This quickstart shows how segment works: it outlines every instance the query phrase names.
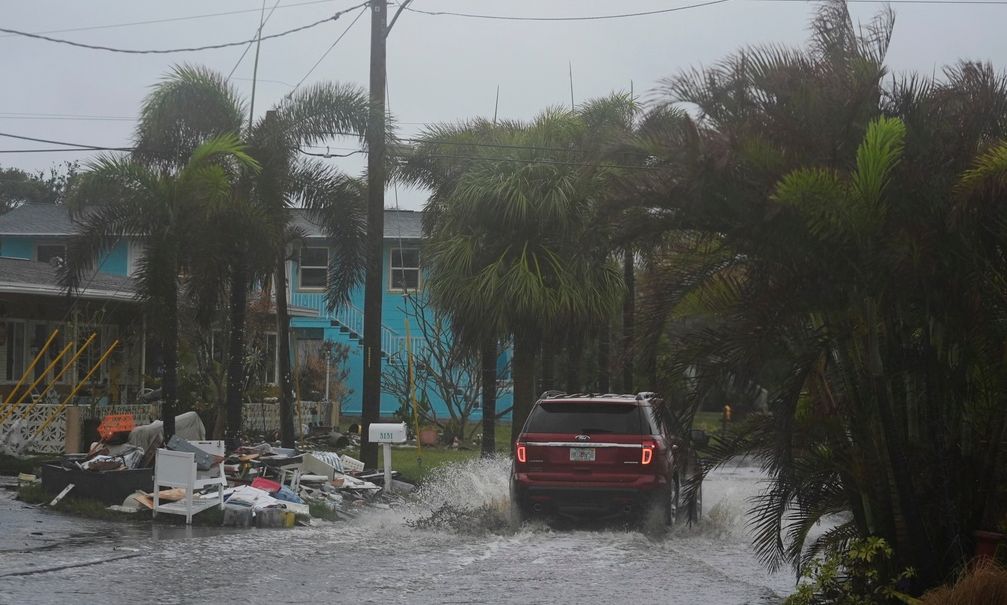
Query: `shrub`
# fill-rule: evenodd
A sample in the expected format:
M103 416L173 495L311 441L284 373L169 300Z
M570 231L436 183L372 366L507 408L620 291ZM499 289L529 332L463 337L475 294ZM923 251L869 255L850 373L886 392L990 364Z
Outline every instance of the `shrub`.
M846 549L830 553L823 559L816 559L809 564L802 574L805 581L800 585L797 592L785 601L785 605L881 605L895 602L912 603L916 602L898 590L896 585L914 576L913 570L905 570L893 578L885 572L892 555L892 549L883 538L870 537L851 542Z

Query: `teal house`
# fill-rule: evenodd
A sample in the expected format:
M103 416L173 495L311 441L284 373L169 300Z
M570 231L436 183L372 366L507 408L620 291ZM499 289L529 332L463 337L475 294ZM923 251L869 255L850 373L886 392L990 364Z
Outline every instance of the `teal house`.
M381 344L383 371L382 416L391 417L410 396L403 385L408 375L407 358L412 357L416 399L427 404L441 421L451 418L444 394L457 405L469 405L472 421L481 418L477 390L471 380L473 365L438 366L432 359L453 346L447 321L435 322L435 314L425 302L421 249L421 212L385 210L382 330ZM13 385L49 333L60 326L67 334L70 305L56 283L55 266L66 253L66 243L76 232L76 226L64 206L25 204L0 216L0 351L0 394ZM363 284L352 293L348 304L330 311L325 297L331 241L303 210L293 209L294 221L303 237L290 250L286 289L291 318L291 348L294 367L318 360L328 341L347 355L335 373L343 380L328 395L341 400L343 416L361 415L362 370ZM119 240L101 261L94 278L86 284L71 312L84 319L72 327L80 334L95 326L103 343L118 338L127 343L120 354L121 371L102 370L95 380L118 379L116 386L124 400L130 398L143 388L147 353L145 327L130 278L144 253L140 241ZM268 358L260 376L265 383L276 383L275 331L267 335ZM501 357L498 411L511 405L505 358ZM325 398L327 393L302 393L302 399Z

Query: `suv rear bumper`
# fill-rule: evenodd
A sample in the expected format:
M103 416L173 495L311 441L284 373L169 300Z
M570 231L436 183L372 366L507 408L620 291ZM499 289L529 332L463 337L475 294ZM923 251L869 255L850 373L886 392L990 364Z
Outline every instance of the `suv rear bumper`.
M578 516L604 516L635 513L641 511L652 502L655 496L665 488L666 482L660 481L653 477L642 477L643 480L630 485L623 484L565 485L552 482L547 483L523 481L520 476L512 478L511 486L511 498L527 513L557 513Z

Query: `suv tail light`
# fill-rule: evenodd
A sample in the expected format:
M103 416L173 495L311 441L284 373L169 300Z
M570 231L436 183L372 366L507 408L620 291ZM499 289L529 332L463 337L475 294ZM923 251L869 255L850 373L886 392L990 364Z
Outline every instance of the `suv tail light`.
M527 459L526 447L524 443L518 442L516 444L516 453L517 459L519 463L526 463Z
M641 456L641 465L650 465L653 461L654 453L657 443L651 440L645 440L642 445Z

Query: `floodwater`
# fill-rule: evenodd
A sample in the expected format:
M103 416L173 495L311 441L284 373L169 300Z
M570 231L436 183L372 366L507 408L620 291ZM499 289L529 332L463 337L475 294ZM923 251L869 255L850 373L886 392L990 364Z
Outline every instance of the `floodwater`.
M657 539L615 526L557 528L535 521L515 531L506 525L507 461L475 461L448 467L409 506L363 514L354 521L287 530L191 528L81 520L25 506L0 492L0 603L208 603L554 603L605 604L625 602L695 605L776 604L794 589L790 573L767 574L751 551L743 517L748 498L760 489L761 474L756 467L740 464L715 471L704 484L705 518L697 527L681 527Z

